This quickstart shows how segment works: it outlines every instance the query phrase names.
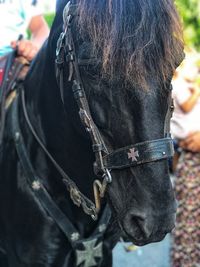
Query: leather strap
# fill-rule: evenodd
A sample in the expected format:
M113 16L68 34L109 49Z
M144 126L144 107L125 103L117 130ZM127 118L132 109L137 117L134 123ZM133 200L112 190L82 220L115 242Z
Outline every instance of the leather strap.
M104 157L104 163L106 167L107 168L111 170L112 169L121 169L131 167L150 162L166 159L173 156L174 151L173 147L173 143L171 138L162 138L164 139L160 139L149 141L138 143L134 145L127 146L127 147L116 150L108 155Z
M164 129L164 133L165 137L171 137L170 130L170 121L172 117L174 109L174 105L172 95L172 85L170 85L170 91L168 99L168 108L165 120Z
M5 121L5 106L7 91L7 87L9 82L8 75L9 77L9 72L11 68L15 56L15 52L14 51L5 56L4 58L2 66L3 67L4 65L4 69L2 69L2 79L0 89L0 145L1 145L3 137Z
M37 134L29 118L26 106L24 91L23 86L21 88L21 94L22 106L25 119L30 130L36 140L48 158L52 163L59 173L63 179L64 184L66 185L67 189L70 193L70 196L74 204L78 206L79 207L81 206L86 214L90 215L94 220L96 220L98 216L94 203L85 196L80 191L73 180L68 176L56 161L50 153L46 148L42 141Z
M2 76L3 74L3 81L1 82L0 91L0 145L2 142L3 136L5 123L5 119L7 104L6 102L8 97L12 94L19 80L24 80L29 68L29 63L25 58L21 57L16 57L16 52L15 50L6 55L4 61L3 59L4 70Z
M7 61L7 57L5 56L1 57L0 58L0 89L1 87L3 82L5 70Z
M29 184L32 190L39 201L41 205L46 211L54 220L60 229L65 235L71 244L74 249L77 243L84 242L84 239L81 239L80 233L76 229L66 215L64 214L53 200L48 192L42 183L42 181L36 174L34 170L28 155L21 132L19 124L18 111L19 96L17 95L13 103L12 108L12 133L14 138L16 150L18 155L26 177ZM110 207L106 206L101 217L97 226L92 236L101 235L102 237L106 230L110 220L111 214ZM102 225L107 226L102 229L100 226Z

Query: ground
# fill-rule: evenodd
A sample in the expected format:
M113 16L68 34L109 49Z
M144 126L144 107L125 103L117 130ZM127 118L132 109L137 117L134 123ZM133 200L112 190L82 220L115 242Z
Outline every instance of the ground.
M126 252L124 248L124 244L120 243L118 244L114 250L114 257L113 255L114 262L113 267L170 267L170 259L169 255L170 247L170 238L168 235L162 242L151 244L143 247L139 247L135 250L131 252Z

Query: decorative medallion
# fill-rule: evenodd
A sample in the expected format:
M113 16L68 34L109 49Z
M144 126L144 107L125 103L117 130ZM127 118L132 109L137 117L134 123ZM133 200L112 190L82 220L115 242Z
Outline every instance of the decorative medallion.
M135 152L135 148L133 148L129 150L128 155L128 159L131 159L133 161L131 162L137 161L137 157L139 157L139 152L136 150Z
M97 266L98 262L95 258L101 258L103 254L102 249L103 251L103 246L102 242L96 245L97 239L93 239L85 242L83 242L83 247L84 245L85 250L76 250L76 255L77 261L76 263L78 267L80 264L84 264L80 266L87 267Z

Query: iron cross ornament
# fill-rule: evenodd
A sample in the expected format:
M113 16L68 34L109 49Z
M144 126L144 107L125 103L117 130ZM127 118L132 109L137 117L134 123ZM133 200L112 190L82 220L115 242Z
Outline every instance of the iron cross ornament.
M83 245L85 250L76 250L76 252L77 264L76 262L77 267L81 265L81 267L90 267L97 266L97 263L95 258L102 258L103 252L102 253L103 247L103 246L102 242L96 245L97 241L97 239L93 239L85 242L83 242Z
M137 157L139 157L139 154L137 150L134 149L136 148L133 148L129 150L128 155L128 159L131 159L133 161L131 162L137 161Z

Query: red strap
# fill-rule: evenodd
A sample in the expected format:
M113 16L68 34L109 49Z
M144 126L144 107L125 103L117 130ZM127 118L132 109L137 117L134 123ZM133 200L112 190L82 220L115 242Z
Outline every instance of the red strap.
M4 73L4 69L0 69L0 87L2 85Z

